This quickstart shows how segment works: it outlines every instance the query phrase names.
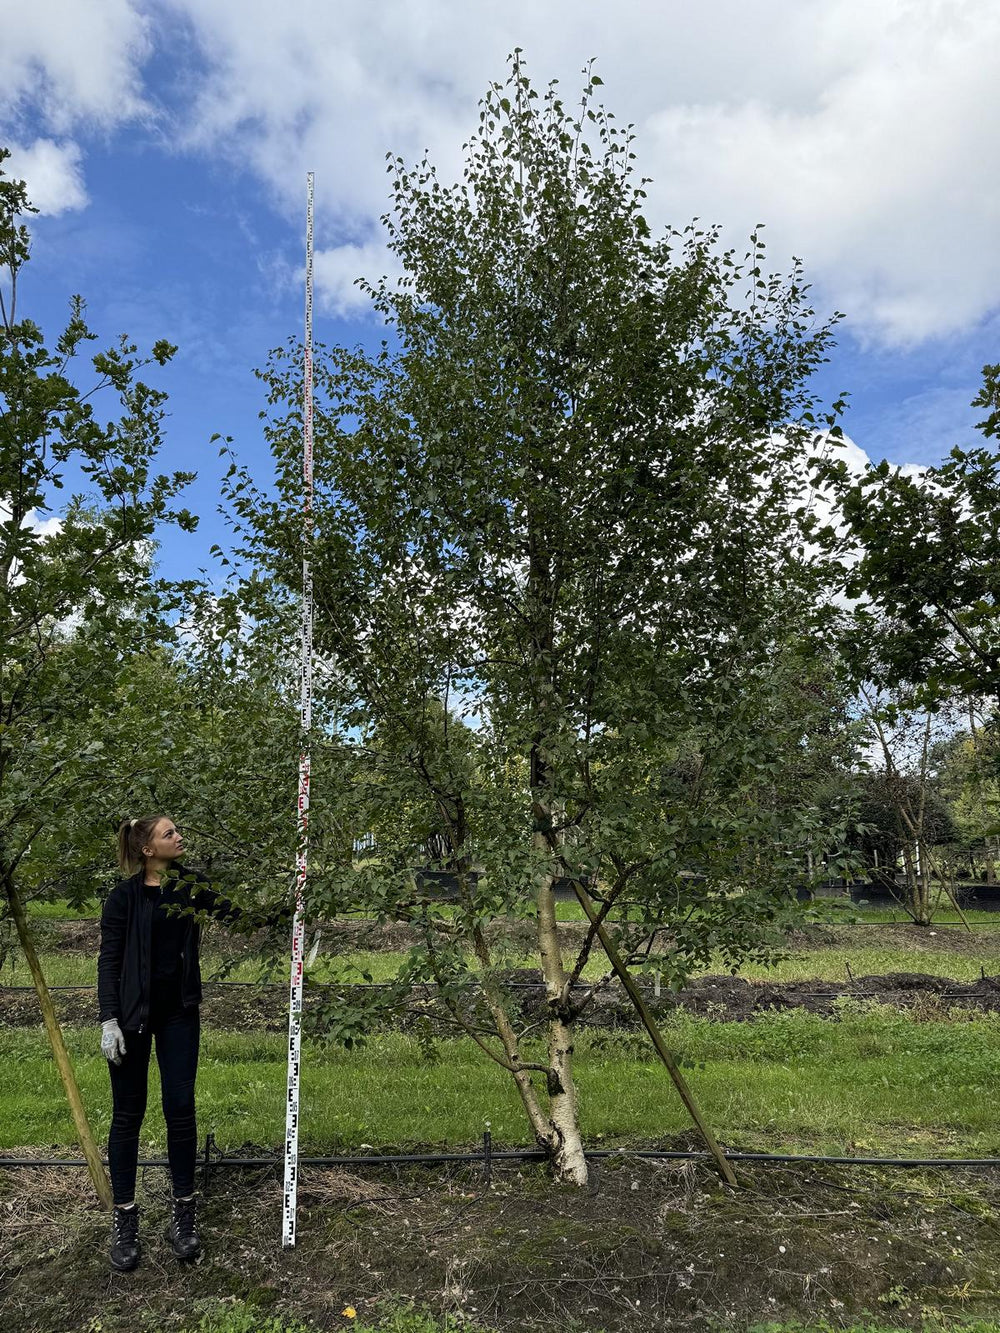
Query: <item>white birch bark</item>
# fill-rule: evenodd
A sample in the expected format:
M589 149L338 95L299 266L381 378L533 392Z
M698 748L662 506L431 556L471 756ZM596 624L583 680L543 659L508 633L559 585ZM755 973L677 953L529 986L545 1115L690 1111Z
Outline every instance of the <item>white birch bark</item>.
M572 1029L552 1007L549 1021L549 1068L548 1085L553 1161L556 1178L562 1182L580 1186L588 1184L588 1172L579 1125L577 1097L572 1070ZM561 1006L566 997L566 976L560 951L551 876L538 890L538 938L543 977L550 1006Z

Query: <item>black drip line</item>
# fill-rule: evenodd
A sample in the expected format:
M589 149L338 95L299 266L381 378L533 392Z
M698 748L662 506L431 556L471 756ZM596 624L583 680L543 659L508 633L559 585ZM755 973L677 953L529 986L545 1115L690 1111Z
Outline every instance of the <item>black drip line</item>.
M486 1182L491 1182L493 1165L497 1162L547 1162L550 1155L541 1149L496 1150L493 1146L491 1131L486 1129L481 1147L478 1151L400 1154L298 1156L298 1166L359 1169L365 1167L462 1165L481 1164ZM1000 1169L1000 1157L978 1158L908 1158L794 1154L724 1150L722 1154L728 1162L767 1165L805 1165L891 1168ZM283 1153L256 1156L226 1155L216 1147L214 1133L206 1136L201 1163L203 1192L209 1190L212 1172L217 1169L276 1168L284 1163ZM585 1149L586 1160L637 1159L657 1161L713 1161L712 1155L704 1150L621 1149ZM84 1159L34 1158L13 1159L0 1156L0 1170L11 1168L85 1168L88 1164ZM138 1167L169 1167L167 1158L140 1159Z
M885 920L856 921L810 920L793 927L795 929L814 927L835 926L839 928L864 927L874 927L892 925L916 926L912 916ZM1000 911L970 906L964 909L968 912L986 912L997 919L972 923L972 928L976 930L996 927L1000 927ZM942 928L967 928L964 922L959 920L948 920L944 921L933 921L929 924L935 929ZM65 918L77 924L96 923L100 921L100 916ZM561 922L558 924L573 924L570 922ZM927 926L919 929L926 930Z
M846 987L843 992L795 990L794 995L803 998L828 1000L832 1002L841 998L878 998L878 991L859 989L852 979L845 981L829 981L829 985ZM322 983L310 982L307 989L360 990L392 989L397 983ZM267 981L205 981L203 986L217 988L287 988L287 982ZM969 998L974 999L987 998L980 991L932 990L931 994L943 999ZM48 985L47 990L51 992L95 991L97 986L92 983L68 985ZM543 988L543 981L533 982L501 982L502 989L510 990L539 990ZM437 992L437 983L416 982L410 984L411 991ZM764 986L795 986L796 982L761 978L755 983ZM33 985L0 986L0 992L36 992ZM589 990L591 982L574 982L570 989ZM1000 983L1000 975L989 976L984 972L981 980ZM640 983L640 989L654 993L654 985ZM481 984L475 980L463 983L463 987L476 988ZM676 994L665 987L664 996Z

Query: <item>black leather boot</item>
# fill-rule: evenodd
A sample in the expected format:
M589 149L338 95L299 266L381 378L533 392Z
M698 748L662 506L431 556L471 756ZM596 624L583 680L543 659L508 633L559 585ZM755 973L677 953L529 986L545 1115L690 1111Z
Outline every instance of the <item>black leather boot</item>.
M130 1271L136 1267L140 1254L140 1247L138 1237L139 1211L137 1206L126 1209L115 1206L113 1210L112 1232L110 1254L110 1266L118 1271Z
M165 1237L170 1244L174 1254L179 1260L190 1261L198 1257L201 1251L196 1221L196 1202L193 1197L187 1200L174 1198L173 1203L172 1219L165 1233Z

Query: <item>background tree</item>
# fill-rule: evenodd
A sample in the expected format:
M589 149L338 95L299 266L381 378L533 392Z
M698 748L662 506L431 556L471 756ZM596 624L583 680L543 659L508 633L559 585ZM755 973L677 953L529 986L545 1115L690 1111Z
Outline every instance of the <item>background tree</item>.
M941 704L921 709L907 692L878 695L865 685L860 688L864 707L862 718L871 749L879 759L862 777L864 799L860 813L866 829L865 839L873 861L882 861L875 876L895 889L896 862L901 860L905 883L901 900L917 925L930 925L943 888L957 907L946 863L937 851L938 844L954 843L955 825L939 787L934 751L943 734L954 731L954 719Z
M934 747L932 758L938 777L938 786L953 819L958 852L966 849L969 856L963 858L963 869L974 878L981 874L991 883L995 881L998 838L997 829L1000 818L1000 755L995 716L978 716L972 700L962 711L968 725Z
M860 660L877 640L880 663L879 685L890 688L910 684L920 687L921 699L966 699L992 713L1000 696L1000 537L995 517L1000 510L1000 455L989 444L969 449L953 448L946 462L914 478L883 461L855 477L842 461L828 455L818 469L824 485L832 487L844 520L839 534L826 530L834 548L850 559L845 575L847 595L860 600L853 613L853 631L847 642ZM978 427L988 442L1000 434L1000 365L984 366L982 388L972 405L988 412Z
M696 227L654 238L642 214L643 182L635 178L632 135L595 103L596 76L588 76L579 110L568 112L553 86L539 98L515 57L508 83L489 88L459 185L442 185L430 163L391 162L394 210L384 223L405 278L368 289L390 332L377 355L335 347L320 357L317 373L315 575L318 653L331 665L324 692L377 788L377 857L313 882L311 907L335 913L349 904L418 926L422 940L397 980L434 979L456 1022L513 1076L535 1135L566 1180L586 1179L572 1069L573 1025L596 986L578 987L596 938L593 928L571 936L556 918L554 884L586 879L623 950L679 982L717 949L730 966L771 950L790 875L797 874L809 793L787 782L787 759L810 723L784 706L817 592L792 511L805 483L801 461L816 420L807 380L830 346L830 328L817 326L798 267L787 281L766 274L759 237L742 263ZM244 472L231 483L230 504L245 533L243 551L293 596L299 572L300 358L294 344L275 352L264 374L279 495L269 499ZM499 986L486 924L500 914L529 918L548 1002L544 1048L527 1047ZM414 875L433 826L461 883L457 903L445 909L420 890ZM482 985L469 1001L470 966Z
M149 541L158 523L173 522L190 529L196 520L185 510L171 507L188 475L154 475L151 464L160 445L164 395L138 378L146 367L167 362L175 349L159 341L145 358L124 337L115 348L91 356L94 382L85 393L70 379L70 366L91 338L80 297L72 299L69 323L50 351L35 323L18 312L18 282L31 246L24 218L32 212L23 185L0 173L0 621L0 883L32 972L49 1035L96 1186L109 1205L110 1196L28 930L24 901L33 893L65 890L60 880L68 865L84 866L110 850L109 828L98 813L100 798L116 781L115 761L104 746L115 723L108 707L137 655L164 637L166 602L149 578ZM52 521L54 500L68 474L80 478L82 488ZM96 413L98 395L115 397L119 416L105 424Z

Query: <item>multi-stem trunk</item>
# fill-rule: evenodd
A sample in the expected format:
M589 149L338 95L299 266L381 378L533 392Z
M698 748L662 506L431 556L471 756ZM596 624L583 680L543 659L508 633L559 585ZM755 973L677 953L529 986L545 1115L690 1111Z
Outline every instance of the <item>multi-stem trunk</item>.
M548 1077L549 1118L551 1129L550 1149L557 1179L580 1186L587 1184L588 1174L580 1130L577 1098L572 1066L573 1045L571 1020L567 1011L567 978L563 965L556 921L552 876L546 876L537 893L538 937L540 957L549 1010ZM536 833L536 837L547 851L544 836Z
M556 1179L577 1185L587 1184L588 1172L579 1125L579 1113L572 1067L572 1017L569 1011L567 977L563 964L555 908L552 868L557 850L553 814L556 803L549 746L560 730L559 701L556 685L553 621L556 585L546 544L536 526L529 544L529 603L533 628L531 647L533 735L530 757L533 846L544 868L536 893L537 939L548 1010L548 1084L550 1147Z
M916 843L913 847L903 844L902 853L906 883L907 902L915 924L927 927L931 922L929 886L919 856Z

